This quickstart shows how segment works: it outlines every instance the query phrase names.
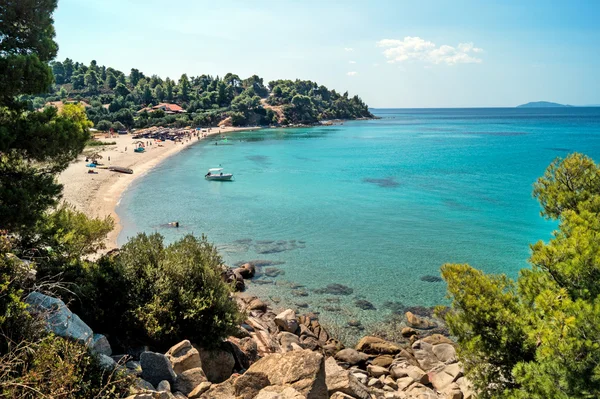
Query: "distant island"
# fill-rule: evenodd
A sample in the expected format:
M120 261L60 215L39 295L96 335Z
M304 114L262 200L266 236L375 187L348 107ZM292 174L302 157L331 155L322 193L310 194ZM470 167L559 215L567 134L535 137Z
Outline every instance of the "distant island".
M517 108L556 108L569 107L573 107L570 105L566 105L552 102L542 101L538 101L536 102L531 102L517 106Z
M128 74L110 67L103 66L94 61L87 65L67 59L62 62L56 61L51 63L55 82L46 94L33 96L24 96L32 110L52 105L60 109L65 103L78 102L85 107L87 116L98 130L121 130L154 126L184 127L189 126L203 127L226 126L265 126L310 125L323 120L373 118L366 104L357 96L349 96L348 92L340 93L308 80L276 80L266 83L257 74L242 80L237 74L228 73L222 77L203 74L195 77L184 74L177 80L162 78L156 75L148 76L134 67Z

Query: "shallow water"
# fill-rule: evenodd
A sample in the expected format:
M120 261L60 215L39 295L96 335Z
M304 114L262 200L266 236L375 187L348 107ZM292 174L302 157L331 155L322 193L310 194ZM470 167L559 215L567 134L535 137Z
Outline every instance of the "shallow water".
M124 226L119 243L141 231L159 231L169 242L189 233L204 234L218 246L227 264L257 259L281 263L261 268L273 277L260 277L261 284L252 284L249 291L281 301L280 305L308 304L311 310L318 310L326 321L345 324L348 319L359 319L364 326L382 320L390 314L391 302L411 306L431 306L445 302L445 284L422 276L438 276L442 263L467 263L492 273L506 273L514 278L527 263L530 242L549 239L555 225L539 217L539 206L532 196L532 184L554 158L578 150L600 161L600 108L550 109L375 110L380 120L347 122L339 126L290 129L269 129L230 135L229 145L215 146L213 141L200 142L161 164L127 189L117 210ZM208 168L221 165L234 174L235 183L211 182L202 179ZM312 291L336 282L352 289L350 295L331 295ZM363 310L355 305L358 299L370 301L377 310ZM180 221L180 229L160 227L169 221Z

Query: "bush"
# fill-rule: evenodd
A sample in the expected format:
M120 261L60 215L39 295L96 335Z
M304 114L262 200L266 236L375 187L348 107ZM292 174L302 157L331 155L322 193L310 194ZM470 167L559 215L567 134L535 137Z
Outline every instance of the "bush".
M162 236L158 234L148 235L140 234L124 245L118 255L103 257L96 265L91 265L82 288L81 302L74 304L72 309L95 330L108 334L117 343L124 347L137 344L150 344L159 349L166 349L176 342L186 339L204 346L211 346L219 343L222 339L235 331L240 320L239 311L235 302L231 297L231 288L221 280L221 268L222 261L215 248L203 237L199 239L189 235L165 248Z
M111 129L112 125L112 124L110 121L106 120L100 120L96 125L95 127L99 130L102 131L108 131Z
M21 342L17 348L0 358L0 397L9 398L35 399L40 398L58 398L81 399L96 398L115 399L127 396L134 381L133 376L129 376L123 372L105 370L100 366L98 358L88 353L87 349L83 345L50 335L33 343L25 341Z

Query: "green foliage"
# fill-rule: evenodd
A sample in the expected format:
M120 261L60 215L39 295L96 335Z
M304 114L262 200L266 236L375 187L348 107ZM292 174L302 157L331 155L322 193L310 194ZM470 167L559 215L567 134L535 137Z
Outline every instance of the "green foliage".
M221 280L221 259L216 250L204 237L200 239L188 236L168 246L164 246L162 236L140 234L122 247L119 255L104 257L95 266L90 264L81 295L86 298L73 309L94 329L98 328L120 342L135 343L151 343L161 349L165 349L174 343L186 338L201 345L214 345L234 331L239 319L239 312L235 302L230 296L232 289Z
M45 338L31 342L23 342L14 350L0 358L0 396L6 398L36 399L41 398L66 398L81 399L96 398L115 399L127 396L131 387L134 383L134 377L118 370L112 371L104 370L101 366L98 358L88 353L87 349L83 345L53 336L46 336Z
M96 124L96 128L101 131L108 131L111 129L112 125L112 124L110 121L106 120L101 120L97 123ZM88 147L90 144L90 142L88 142Z
M598 185L599 167L590 159L580 154L572 154L565 159L554 161L535 185L534 195L540 200L545 217L559 220L559 228L548 243L539 242L532 246L531 269L522 270L516 284L503 276L488 276L465 265L444 265L441 273L448 283L448 290L453 302L453 309L446 317L452 333L457 336L460 346L459 357L464 362L467 375L479 390L481 398L596 398L600 395L600 310L600 190Z

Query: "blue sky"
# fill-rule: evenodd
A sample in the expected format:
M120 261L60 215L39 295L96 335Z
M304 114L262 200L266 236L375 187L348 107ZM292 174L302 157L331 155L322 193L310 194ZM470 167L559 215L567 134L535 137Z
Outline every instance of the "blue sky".
M93 59L126 72L135 67L150 75L177 78L183 73L193 76L202 74L221 75L231 71L243 78L256 73L267 81L279 78L309 79L337 90L360 95L371 107L431 107L512 106L530 101L545 100L577 105L600 104L600 0L541 1L525 0L382 1L326 0L211 0L59 0L55 21L60 59L68 58L87 63Z

